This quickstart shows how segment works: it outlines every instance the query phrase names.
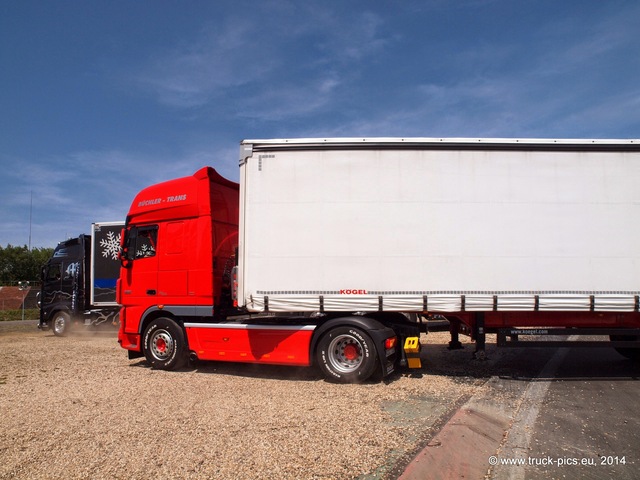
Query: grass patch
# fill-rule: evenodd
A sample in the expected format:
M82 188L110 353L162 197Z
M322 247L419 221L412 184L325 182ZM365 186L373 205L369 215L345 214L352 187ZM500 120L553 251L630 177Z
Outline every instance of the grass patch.
M23 313L22 309L16 309L14 310L0 310L0 321L9 321L22 320ZM39 319L39 309L24 309L24 320L35 320Z

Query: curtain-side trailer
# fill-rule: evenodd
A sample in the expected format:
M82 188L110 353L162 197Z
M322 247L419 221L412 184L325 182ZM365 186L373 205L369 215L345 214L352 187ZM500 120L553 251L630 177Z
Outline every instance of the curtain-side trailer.
M91 235L84 234L59 243L52 256L43 267L41 288L38 298L40 317L38 328L45 330L51 328L56 336L65 336L76 322L91 327L106 324L118 325L119 306L116 302L116 285L120 270L120 263L118 257L121 232L125 222L101 222L92 224Z
M637 357L640 334L640 230L634 223L640 209L640 140L444 139L353 138L332 139L246 140L241 143L240 184L229 182L207 167L190 176L146 188L134 199L127 220L118 293L122 308L119 341L132 357L143 355L157 368L175 368L189 356L200 359L319 366L329 379L347 382L362 381L376 372L387 375L399 364L419 365L419 332L424 329L422 319L436 315L450 320L453 348L457 347L458 330L470 333L482 355L486 333L497 333L499 345L535 345L544 334L601 335L608 341L578 342L582 345L615 347L628 357Z

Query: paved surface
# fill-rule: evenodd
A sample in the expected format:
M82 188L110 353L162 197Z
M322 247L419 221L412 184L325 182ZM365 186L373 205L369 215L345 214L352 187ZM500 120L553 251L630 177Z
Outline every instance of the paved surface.
M394 475L375 475L370 478L400 478L404 480L454 479L459 478L500 480L504 479L573 478L599 479L603 478L632 479L640 478L640 417L636 411L640 394L640 366L622 357L610 349L590 349L564 348L560 349L491 349L490 358L482 370L491 372L485 387L458 409L405 470ZM35 329L38 320L24 322L2 322L5 327L25 325ZM442 368L442 363L432 363L428 368ZM458 353L471 356L470 348ZM444 375L456 375L456 370L452 369Z
M609 349L562 348L558 349L531 349L505 352L499 349L494 355L495 369L500 373L490 379L485 390L461 407L441 430L418 455L399 478L403 480L449 479L453 478L480 479L594 478L637 479L640 465L640 419L636 411L640 394L640 367Z
M541 407L528 454L531 465L527 465L519 478L565 478L600 479L604 478L631 479L640 478L640 418L638 414L638 407L640 396L640 366L619 356L615 351L607 349L600 351L571 349L551 380L545 403Z

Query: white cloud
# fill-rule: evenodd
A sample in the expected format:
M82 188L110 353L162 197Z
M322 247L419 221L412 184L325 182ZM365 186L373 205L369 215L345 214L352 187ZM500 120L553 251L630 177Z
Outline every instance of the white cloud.
M257 9L254 14L240 17L228 16L221 22L208 24L195 38L173 47L170 51L160 52L142 66L134 78L138 86L153 93L160 103L182 109L190 109L208 106L232 116L263 118L305 115L325 107L347 81L355 76L362 63L387 45L389 41L380 35L381 18L369 12L358 13L355 18L344 18L334 11L315 6L278 5L279 11L272 12L273 5L269 4L263 10Z
M92 222L124 219L130 203L136 192L146 184L154 183L151 177L157 174L153 158L119 151L90 151L73 153L68 155L33 159L12 159L15 163L21 165L20 169L7 171L0 215L4 220L4 227L0 233L0 245L7 243L26 243L25 231L29 230L29 218L31 191L33 195L32 224L34 246L54 246L57 242L87 231Z
M238 102L238 111L237 116L266 121L275 121L309 115L324 109L333 104L336 92L342 84L338 75L328 71L323 73L318 77L299 84L288 82L276 88L266 90L256 97L249 97Z
M324 53L324 60L331 63L339 63L349 65L353 62L357 62L367 58L379 51L391 42L390 38L382 37L380 30L384 23L380 16L370 12L364 11L355 18L344 19L336 12L315 13L313 17L316 31L325 33L319 43Z
M240 86L255 80L273 68L274 64L259 43L255 42L255 35L250 32L250 25L243 21L231 19L220 27L212 25L204 29L192 43L179 45L167 52L160 53L150 60L137 75L136 81L144 88L150 88L157 96L160 102L176 107L186 108L203 105L215 98L222 96L227 89Z
M486 40L467 44L465 48L447 55L447 74L434 70L433 79L407 84L402 95L396 95L365 118L354 119L334 130L363 135L437 136L535 136L548 137L583 136L587 137L636 136L640 122L640 115L633 105L640 96L640 88L632 82L640 72L640 57L630 54L640 47L636 21L640 15L640 8L635 6L628 10L601 16L586 26L583 20L550 18L550 22L533 31L533 37L524 44L493 44Z

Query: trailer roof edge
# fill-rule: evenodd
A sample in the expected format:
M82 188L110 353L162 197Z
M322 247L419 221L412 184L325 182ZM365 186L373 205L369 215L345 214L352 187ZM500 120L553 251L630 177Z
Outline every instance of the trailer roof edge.
M334 137L328 138L318 137L316 138L292 138L270 139L248 139L242 140L241 144L299 145L304 144L367 144L371 143L378 144L440 144L444 143L477 144L553 144L640 144L640 139L586 139L572 138L564 139L542 138L473 138L451 137Z
M318 148L335 149L346 148L350 149L369 148L411 148L438 149L442 148L481 149L517 149L526 148L547 150L564 149L593 150L601 149L612 150L640 150L640 139L582 139L488 138L469 138L385 137L364 137L320 138L260 139L247 139L242 141L241 145L251 145L254 150L287 149L309 149Z

